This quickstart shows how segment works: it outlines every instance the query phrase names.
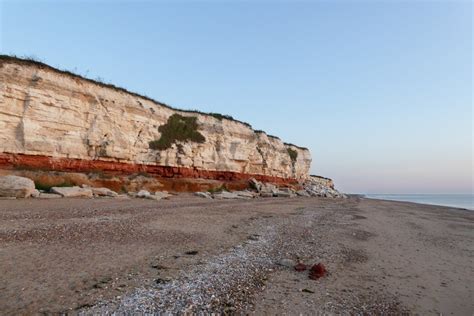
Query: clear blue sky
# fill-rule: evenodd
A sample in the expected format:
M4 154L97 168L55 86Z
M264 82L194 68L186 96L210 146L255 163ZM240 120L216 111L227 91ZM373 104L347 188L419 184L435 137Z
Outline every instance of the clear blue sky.
M326 1L322 2L258 1L206 1L161 1L18 1L2 1L0 51L9 54L35 56L53 66L74 71L92 78L96 77L177 107L229 114L290 142L310 148L313 156L312 172L334 178L338 187L347 192L376 193L471 193L473 180L472 43L472 5L470 1Z

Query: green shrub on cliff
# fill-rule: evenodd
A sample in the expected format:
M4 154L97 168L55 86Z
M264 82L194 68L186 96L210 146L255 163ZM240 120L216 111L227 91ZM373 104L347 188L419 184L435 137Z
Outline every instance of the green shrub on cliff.
M158 129L161 134L160 139L152 141L148 144L150 148L156 150L164 150L170 148L172 144L178 141L190 141L198 143L202 143L205 142L205 138L198 130L197 118L184 116L178 114L174 114L168 118L167 123L159 127Z
M293 163L296 162L298 156L298 152L290 148L287 148L287 151L289 155L291 160Z

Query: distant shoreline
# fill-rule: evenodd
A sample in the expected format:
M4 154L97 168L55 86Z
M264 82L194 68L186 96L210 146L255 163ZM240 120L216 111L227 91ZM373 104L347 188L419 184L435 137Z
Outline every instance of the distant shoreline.
M356 194L358 195L351 195L356 197L374 200L391 201L411 203L422 205L446 207L451 208L472 211L474 211L473 200L473 194Z

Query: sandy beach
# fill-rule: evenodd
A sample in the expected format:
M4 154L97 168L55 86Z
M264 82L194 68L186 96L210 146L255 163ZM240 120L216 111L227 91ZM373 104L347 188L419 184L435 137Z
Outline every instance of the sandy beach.
M203 199L185 194L164 201L105 199L0 200L0 314L74 313L91 314L112 312L209 311L232 313L268 314L363 313L381 313L398 314L406 312L427 315L470 315L474 313L473 259L474 255L474 211L409 203L364 199L284 198L220 201ZM298 262L306 264L323 263L329 273L318 280L308 279L308 271L296 272L292 265Z

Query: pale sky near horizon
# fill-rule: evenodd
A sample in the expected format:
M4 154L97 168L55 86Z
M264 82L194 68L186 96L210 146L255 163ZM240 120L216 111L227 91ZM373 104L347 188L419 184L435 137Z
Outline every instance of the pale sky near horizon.
M10 1L0 0L0 51L4 54L36 57L48 64L93 78L97 77L176 107L228 114L285 141L308 147L313 157L311 172L333 178L338 188L350 193L473 193L473 150L472 21L473 7L470 1L227 1Z

